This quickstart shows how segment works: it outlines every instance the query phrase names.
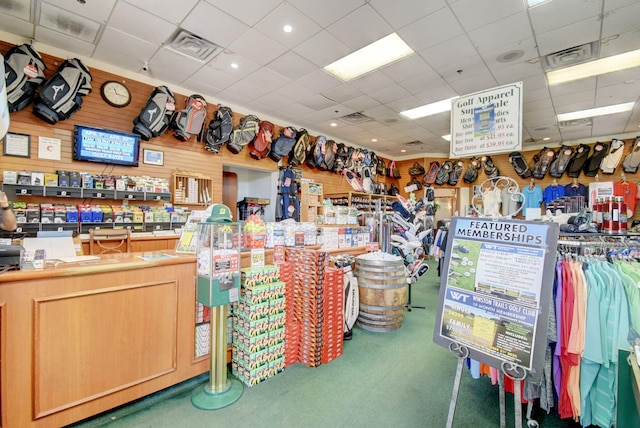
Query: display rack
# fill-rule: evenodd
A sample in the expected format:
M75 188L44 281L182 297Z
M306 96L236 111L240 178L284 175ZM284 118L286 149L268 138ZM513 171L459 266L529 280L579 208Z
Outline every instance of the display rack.
M308 222L321 223L323 200L323 189L322 184L311 182L303 182L301 186L301 201L300 222Z
M213 191L213 182L211 178L197 174L181 173L175 173L172 175L173 187L172 191L174 204L181 204L207 206L211 204Z
M375 210L376 201L381 200L382 210L391 210L391 204L397 199L396 196L379 194L373 194L357 192L343 192L341 193L335 193L327 194L326 198L330 199L333 205L354 207L360 210Z

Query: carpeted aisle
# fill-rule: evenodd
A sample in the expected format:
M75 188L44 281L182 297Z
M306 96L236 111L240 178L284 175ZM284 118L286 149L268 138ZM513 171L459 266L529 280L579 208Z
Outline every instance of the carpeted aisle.
M208 379L204 375L126 406L74 425L74 427L211 427L299 427L310 428L445 427L457 361L448 351L432 342L439 283L435 261L430 261L431 270L412 288L412 304L428 307L405 312L402 328L395 332L373 333L356 327L351 341L345 342L343 355L330 363L313 369L299 364L286 368L284 372L256 386L244 389L244 394L236 403L224 409L213 411L200 410L191 405L190 394ZM474 381L466 370L462 378L454 427L499 427L498 390L487 377ZM536 404L534 416L542 427L579 427L574 422L559 419L556 414L546 415ZM507 427L514 427L513 396L507 393Z

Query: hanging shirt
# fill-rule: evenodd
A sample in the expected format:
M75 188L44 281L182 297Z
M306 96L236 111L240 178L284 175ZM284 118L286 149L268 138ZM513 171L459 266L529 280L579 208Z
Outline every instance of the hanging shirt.
M553 184L548 186L544 189L543 198L545 205L548 205L558 198L565 196L565 187Z
M540 206L543 201L543 191L541 185L534 185L532 189L530 185L526 187L522 190L522 196L521 201L523 204L522 214L526 216L526 208L540 208Z
M518 189L514 186L511 187L507 186L502 189L501 195L502 215L505 216L514 215L518 209L520 199L519 195L515 194Z
M614 195L623 197L627 207L627 214L629 219L634 216L635 211L638 200L638 186L628 182L619 181L614 183Z
M484 191L482 194L483 214L487 216L496 216L500 214L501 195L501 191L498 187Z

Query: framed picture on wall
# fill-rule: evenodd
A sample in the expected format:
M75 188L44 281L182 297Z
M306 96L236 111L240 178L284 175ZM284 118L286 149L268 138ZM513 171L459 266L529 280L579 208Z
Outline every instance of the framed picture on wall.
M158 151L147 149L143 149L143 163L151 165L162 166L164 165L164 154L162 151Z
M7 133L3 140L3 156L14 156L19 157L30 158L31 156L30 135L13 133Z

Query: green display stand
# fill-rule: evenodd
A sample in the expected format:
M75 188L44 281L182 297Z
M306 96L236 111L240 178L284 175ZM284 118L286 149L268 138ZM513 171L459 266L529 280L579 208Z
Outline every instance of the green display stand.
M210 346L210 376L208 384L198 389L191 397L192 404L196 407L203 410L217 410L228 406L234 403L240 398L243 393L243 386L237 379L227 379L227 305L211 307Z

